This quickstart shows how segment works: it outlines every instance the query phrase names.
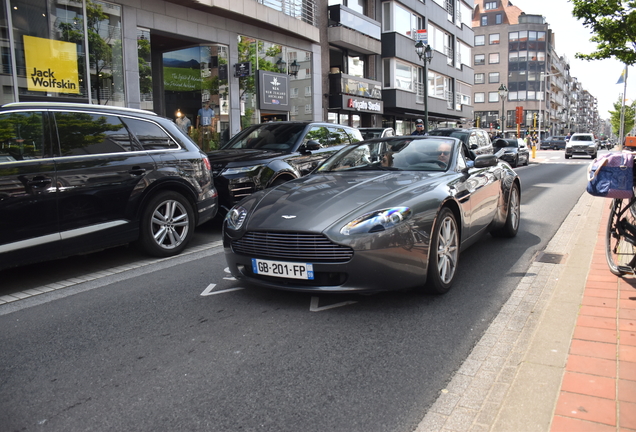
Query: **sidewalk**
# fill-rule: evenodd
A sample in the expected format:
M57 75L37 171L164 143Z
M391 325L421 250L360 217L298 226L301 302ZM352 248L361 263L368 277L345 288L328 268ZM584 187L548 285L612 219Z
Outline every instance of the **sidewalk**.
M559 230L543 252L538 254L527 273L484 335L418 426L416 432L479 431L508 432L575 432L636 431L636 277L618 278L609 272L604 256L605 226L608 214L609 199L596 198L584 193Z

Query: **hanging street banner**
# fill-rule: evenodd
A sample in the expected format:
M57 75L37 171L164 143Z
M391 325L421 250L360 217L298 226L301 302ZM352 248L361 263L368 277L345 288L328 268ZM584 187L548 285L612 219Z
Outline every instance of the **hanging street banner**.
M29 36L24 35L23 40L24 44L28 90L32 91L70 93L80 94L79 86L77 52L77 45L73 43Z

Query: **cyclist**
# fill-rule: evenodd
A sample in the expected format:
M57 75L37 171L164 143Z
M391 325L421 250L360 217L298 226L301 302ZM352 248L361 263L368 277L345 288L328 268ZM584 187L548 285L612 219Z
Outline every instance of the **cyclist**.
M413 131L411 135L426 135L426 133L424 129L424 125L422 120L421 119L417 119L416 122L416 127L415 131Z

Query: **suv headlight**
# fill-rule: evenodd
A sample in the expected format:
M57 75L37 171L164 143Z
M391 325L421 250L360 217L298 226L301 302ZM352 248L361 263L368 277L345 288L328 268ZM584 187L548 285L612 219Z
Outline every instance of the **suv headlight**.
M257 165L241 167L233 167L227 168L223 170L222 174L242 174L257 170L258 169L264 166L263 164L259 164Z
M365 214L348 223L340 230L341 234L347 235L371 233L376 232L380 232L392 227L408 219L412 214L411 210L406 207L393 207L395 208L384 209Z

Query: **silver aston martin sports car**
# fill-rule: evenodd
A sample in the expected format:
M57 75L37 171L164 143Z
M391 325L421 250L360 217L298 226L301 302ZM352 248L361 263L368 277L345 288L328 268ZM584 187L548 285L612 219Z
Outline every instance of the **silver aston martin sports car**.
M460 252L487 232L499 237L515 237L520 219L520 180L510 166L493 155L474 156L456 137L403 136L369 140L345 147L318 167L312 174L251 195L232 208L224 221L224 248L230 271L236 278L271 288L300 291L345 292L368 292L422 287L441 295L449 290L457 272Z

